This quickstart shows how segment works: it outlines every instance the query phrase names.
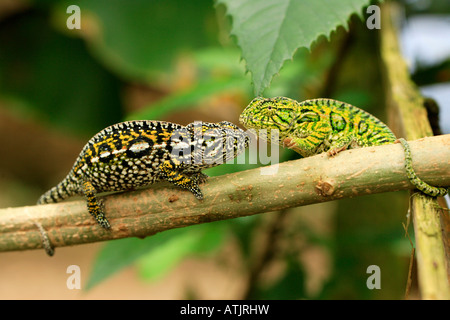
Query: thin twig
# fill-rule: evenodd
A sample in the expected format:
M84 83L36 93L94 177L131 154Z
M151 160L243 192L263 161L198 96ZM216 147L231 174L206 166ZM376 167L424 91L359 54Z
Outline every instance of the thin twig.
M403 222L402 225L405 231L405 237L407 237L409 241L411 246L411 250L409 266L406 285L404 297L406 301L409 297L410 289L411 289L412 277L412 271L414 262L415 250L414 245L409 235L408 231L410 210L408 210L408 220L406 224L406 226Z
M276 213L276 217L272 220L266 231L267 236L262 244L261 243L262 250L258 258L254 262L251 266L249 272L249 276L246 287L246 290L243 295L243 300L251 299L258 282L260 276L264 269L273 259L275 255L277 249L279 237L282 231L282 227L284 222L289 215L289 211L287 208Z
M401 136L411 140L433 135L427 116L427 112L424 106L424 100L415 84L411 81L407 65L403 59L399 46L397 36L398 31L396 27L400 16L399 9L394 2L383 3L382 15L381 13L383 27L380 31L381 51L387 100L392 121L389 125ZM437 209L437 200L420 194L412 198L411 210L413 218L416 242L416 246L419 287L423 299L450 299L450 289L447 272L447 264L440 217L441 211ZM450 149L449 144L444 143L435 152L445 152ZM413 152L411 157L415 158L416 154ZM430 162L429 169L433 167Z

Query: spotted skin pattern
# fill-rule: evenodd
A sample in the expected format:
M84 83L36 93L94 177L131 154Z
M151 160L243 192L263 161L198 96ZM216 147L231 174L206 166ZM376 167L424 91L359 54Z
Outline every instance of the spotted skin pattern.
M390 129L377 118L363 110L344 102L324 98L308 100L300 102L284 97L266 98L258 97L253 99L240 116L240 121L247 129L267 129L267 133L260 136L268 141L271 136L270 131L273 129L278 130L279 144L293 150L306 157L325 152L331 157L342 151L348 149L389 144L400 142L405 150L405 168L409 179L416 188L430 196L444 196L448 189L432 187L417 177L412 167L412 160L409 145L403 138L398 140Z
M116 124L106 128L91 138L82 150L68 175L59 184L48 191L39 198L38 204L58 202L75 195L85 195L89 212L103 228L109 229L110 225L104 214L101 203L97 197L97 193L131 190L149 185L162 180L167 181L183 189L191 191L197 199L204 199L199 184L205 181L207 177L201 170L222 164L233 159L239 154L245 150L249 143L249 137L244 131L233 124L225 121L217 123L193 122L186 126L168 122L158 121L129 121Z

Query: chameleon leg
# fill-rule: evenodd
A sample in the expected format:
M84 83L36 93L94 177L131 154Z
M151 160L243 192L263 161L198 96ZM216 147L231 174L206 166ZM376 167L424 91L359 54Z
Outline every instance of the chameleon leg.
M351 136L344 136L336 140L331 144L329 149L327 153L329 157L330 156L334 156L338 154L340 152L346 150L353 140L353 137Z
M110 225L103 212L101 202L97 199L96 195L96 191L94 187L90 181L86 181L82 183L83 188L83 192L87 199L87 204L89 212L102 227L106 229L110 229Z
M192 173L191 177L194 181L195 183L200 184L205 182L209 176L201 172L198 172L193 174Z
M432 186L428 184L419 178L416 174L412 166L412 159L410 147L408 143L405 139L401 138L396 141L401 143L403 147L405 154L405 167L408 178L413 185L419 190L425 194L434 197L441 196L445 196L448 192L447 188L437 187Z
M304 138L300 138L294 137L295 138L288 137L282 140L283 146L293 150L298 153L305 157L307 157L315 154L317 149L323 141L323 138L311 135Z
M179 164L178 165L172 161L166 159L160 166L161 176L164 180L168 181L177 186L184 189L191 191L194 195L199 200L203 199L203 195L198 185L199 183L205 181L207 176L201 173L201 172L190 174L183 173L178 170Z

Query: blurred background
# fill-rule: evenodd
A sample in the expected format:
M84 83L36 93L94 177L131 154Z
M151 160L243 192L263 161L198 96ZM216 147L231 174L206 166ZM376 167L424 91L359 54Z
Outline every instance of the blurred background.
M131 119L164 120L184 124L197 120L217 122L225 120L238 124L239 114L253 97L253 89L238 47L229 35L231 20L225 16L225 7L210 0L119 1L50 1L0 0L0 208L34 205L40 195L66 175L85 143L96 133L108 125ZM48 258L43 250L0 253L0 299L261 299L402 299L405 292L411 249L403 228L408 208L408 192L396 192L355 198L167 231L145 239L127 239L57 249L54 258ZM265 96L286 96L299 100L320 97L331 97L363 108L385 121L384 94L380 71L378 31L366 29L365 21L352 15L348 32L342 26L327 39L320 37L311 50L299 49L292 60L287 62L265 92ZM413 78L424 94L438 102L441 112L438 122L443 133L450 133L450 3L446 0L400 0L405 19L401 27L400 41ZM369 290L366 285L367 269L371 264L381 267L381 290ZM73 3L81 7L81 29L67 29L67 7ZM69 290L66 284L69 265L79 265L81 272L81 290ZM241 164L216 167L205 171L210 177L259 166ZM297 154L280 148L282 161L298 158ZM419 298L414 270L411 298Z

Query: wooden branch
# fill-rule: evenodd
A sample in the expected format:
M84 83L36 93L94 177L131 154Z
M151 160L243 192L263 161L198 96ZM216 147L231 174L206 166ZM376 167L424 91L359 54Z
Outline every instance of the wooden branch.
M408 181L404 167L404 154L401 144L350 150L342 152L332 159L323 154L303 159L281 163L271 167L277 172L271 175L261 175L260 168L208 179L201 187L205 197L202 201L197 200L190 192L183 191L164 183L146 189L103 196L106 214L112 226L111 230L102 229L88 213L85 200L46 205L0 209L0 251L35 249L42 247L41 235L36 225L37 222L45 229L52 244L57 247L135 236L144 237L166 230L202 223L246 216L276 210L345 198L412 188ZM450 135L422 139L411 142L415 171L427 182L436 185L450 185L450 148L441 148L450 145Z
M390 124L397 134L410 140L433 135L427 116L427 112L424 106L424 100L415 84L411 81L407 66L403 59L398 45L396 24L399 16L398 8L395 3L383 3L382 15L381 42L381 52L387 97L390 115ZM421 195L415 195L411 201L411 210L413 218L415 234L419 285L423 299L450 299L450 289L447 272L447 260L443 238L441 221L440 216L443 210L438 209L439 205L435 199ZM434 152L446 152L450 147L446 142ZM432 168L433 162L427 165Z

